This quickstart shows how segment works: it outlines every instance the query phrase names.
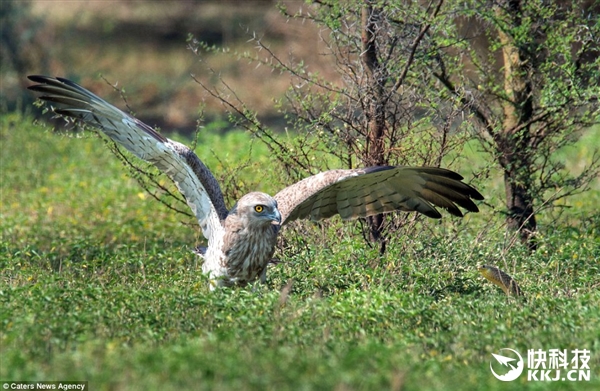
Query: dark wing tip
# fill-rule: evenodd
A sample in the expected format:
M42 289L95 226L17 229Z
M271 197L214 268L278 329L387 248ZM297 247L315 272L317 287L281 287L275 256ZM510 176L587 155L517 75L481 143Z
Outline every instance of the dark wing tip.
M28 75L27 78L32 81L39 83L44 83L49 79L51 79L52 78L47 76L41 75Z
M469 189L468 195L471 199L476 200L483 200L485 199L483 195L476 189L472 186L467 184L465 184Z
M460 217L460 218L464 217L463 213L457 208L456 209L450 208L444 208L448 213L456 217ZM475 212L471 210L470 210L468 211Z
M45 86L42 84L37 84L29 86L28 85L27 89L32 91L39 92L45 92Z
M478 191L474 189L473 188L474 192L471 196L471 198L475 199L480 201L485 199L483 195L478 192Z
M421 213L430 218L435 219L441 219L442 217L442 216L437 210L433 209L432 210L428 210L420 212Z
M32 85L27 87L27 89L32 91L44 93L52 93L56 94L58 90L69 90L68 86L74 88L79 93L81 93L82 88L76 84L66 79L61 78L57 77L52 77L40 75L30 75L26 77L30 80L39 84ZM41 96L40 99L46 99L46 96Z
M484 196L477 190L472 186L468 184L463 182L464 177L458 173L454 171L447 169L435 167L420 167L419 170L432 175L450 179L460 182L466 189L466 195L475 200L484 200Z
M44 87L44 85L57 86L64 86L65 84L74 85L76 86L76 84L66 79L58 77L53 77L42 75L30 75L26 77L32 81L40 84L28 87L28 89L36 90L34 89L38 86Z

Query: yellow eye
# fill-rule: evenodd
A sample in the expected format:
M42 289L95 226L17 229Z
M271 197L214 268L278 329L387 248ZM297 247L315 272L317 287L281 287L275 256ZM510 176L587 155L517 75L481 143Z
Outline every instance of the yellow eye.
M262 205L258 205L254 207L255 211L258 213L259 213L263 212L264 208Z

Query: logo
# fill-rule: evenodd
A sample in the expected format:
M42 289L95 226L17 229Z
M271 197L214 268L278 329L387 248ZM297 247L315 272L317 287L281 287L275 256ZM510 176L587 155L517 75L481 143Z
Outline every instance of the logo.
M545 382L554 381L567 381L571 382L580 381L590 381L590 377L591 371L589 365L591 358L591 351L587 349L573 349L569 351L566 349L551 348L546 350L540 349L527 349L527 381L541 381ZM503 348L496 354L492 353L493 358L490 362L490 369L494 377L501 381L507 382L515 380L523 373L525 364L523 358L517 351L507 348Z
M492 355L499 364L493 365L494 361L490 361L490 369L493 375L499 380L507 382L515 380L522 374L524 367L524 361L521 355L515 350L507 348L503 348L498 352L508 351L514 353L509 356L506 356L492 353ZM496 366L497 371L504 374L499 374L494 370L494 366ZM505 368L502 371L501 368ZM516 355L517 358L513 357Z

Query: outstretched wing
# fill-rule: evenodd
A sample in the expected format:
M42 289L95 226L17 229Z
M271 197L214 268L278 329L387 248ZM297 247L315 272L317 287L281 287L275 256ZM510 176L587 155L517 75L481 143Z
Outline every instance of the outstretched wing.
M66 79L35 75L27 77L38 84L29 87L29 89L41 93L40 99L56 104L59 108L53 110L58 114L79 119L99 129L109 137L140 158L153 164L173 181L184 196L200 225L204 235L210 242L216 230L221 227L221 220L225 219L227 212L222 193L217 181L209 170L189 148L180 143L168 139L158 133L151 127L122 111L75 83Z
M434 167L377 166L363 169L326 171L300 181L282 190L275 195L282 218L282 224L298 219L309 218L313 220L325 219L339 214L345 221L393 211L416 211L432 218L441 218L441 214L436 210L436 206L447 210L450 214L462 217L459 206L469 211L478 212L478 208L472 200L482 200L483 196L474 188L462 182L463 177L453 171Z

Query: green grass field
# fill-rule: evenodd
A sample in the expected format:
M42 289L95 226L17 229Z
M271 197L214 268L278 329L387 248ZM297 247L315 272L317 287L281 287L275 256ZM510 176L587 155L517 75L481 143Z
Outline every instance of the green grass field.
M283 231L285 239L275 255L283 262L270 269L267 285L255 289L226 289L209 292L199 262L189 250L202 242L199 230L184 218L149 198L97 137L70 137L47 130L16 114L2 114L1 128L0 357L0 380L87 380L91 390L314 390L512 390L519 389L600 390L600 189L597 181L590 192L567 201L570 207L558 217L551 214L540 216L540 248L531 255L518 245L508 248L500 214L483 205L481 213L462 220L446 218L441 222L418 220L410 231L392 238L383 258L362 239L359 225L337 222L321 225L303 222ZM506 384L493 377L489 368L492 354L509 347L525 355L528 349L590 349L590 381L527 382L527 375ZM252 143L243 132L221 136L203 135L197 153L218 173L249 159L250 164L235 185L273 192L277 188L260 143ZM526 295L526 301L506 297L502 291L479 276L475 267L482 263L496 264L517 279ZM586 145L600 144L598 131L570 152L569 163L577 166L587 155ZM495 180L481 187L489 202L501 209L502 189ZM225 156L219 162L210 150Z

